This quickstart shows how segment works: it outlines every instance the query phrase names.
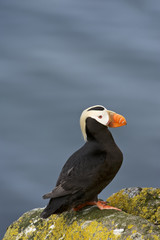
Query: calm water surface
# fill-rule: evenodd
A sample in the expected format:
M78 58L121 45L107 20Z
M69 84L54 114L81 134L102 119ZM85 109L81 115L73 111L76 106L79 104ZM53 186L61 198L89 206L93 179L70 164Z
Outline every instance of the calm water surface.
M82 111L89 106L101 104L112 110L124 115L129 123L126 127L111 130L114 137L124 156L123 166L113 181L99 196L104 199L113 193L123 188L136 186L145 187L159 187L160 165L160 49L160 1L122 1L86 0L78 1L68 0L50 1L34 0L22 1L18 0L12 1L0 0L0 7L0 134L0 182L1 202L0 206L1 226L1 235L5 233L6 227L28 210L38 207L43 207L47 202L40 197L53 188L62 167L69 156L83 144L83 140L79 126L79 118Z

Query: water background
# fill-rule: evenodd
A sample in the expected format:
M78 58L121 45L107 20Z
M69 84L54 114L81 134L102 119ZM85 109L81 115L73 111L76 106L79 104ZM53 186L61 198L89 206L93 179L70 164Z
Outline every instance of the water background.
M160 179L160 33L160 1L141 0L137 1L117 0L108 1L104 0L83 0L79 1L71 0L46 1L38 0L29 0L25 1L17 0L0 0L0 7L0 194L0 230L2 237L8 226L25 212L34 208L43 207L48 203L40 197L45 193L53 189L60 171L67 158L84 143L79 126L79 118L82 111L89 106L100 104L125 116L129 125L125 127L110 130L124 155L123 166L111 184L100 194L101 198L105 199L113 193L123 188L136 186L145 187L159 187Z

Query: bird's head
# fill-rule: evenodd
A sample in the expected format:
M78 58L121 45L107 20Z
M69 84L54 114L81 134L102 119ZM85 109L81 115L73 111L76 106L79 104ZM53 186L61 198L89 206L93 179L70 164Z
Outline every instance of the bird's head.
M100 105L96 105L91 107L90 107L84 110L81 115L80 119L80 123L81 129L84 139L85 140L87 140L86 127L86 120L89 118L95 119L98 122L103 125L107 127L113 127L111 128L119 127L123 126L127 124L126 120L123 116L116 113L112 111L108 110L104 107Z

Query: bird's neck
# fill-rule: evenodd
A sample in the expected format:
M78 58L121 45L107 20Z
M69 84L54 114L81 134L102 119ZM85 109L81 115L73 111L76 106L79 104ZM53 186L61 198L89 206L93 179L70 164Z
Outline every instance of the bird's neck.
M105 146L105 150L107 148L109 150L116 146L117 146L113 138L111 133L107 127L97 122L96 120L92 119L88 119L87 124L86 130L87 136L87 140L90 142L96 142L102 146Z
M94 141L98 143L102 146L103 146L108 150L112 149L113 147L117 146L111 133L106 126L104 130L103 128L103 131L96 132L91 138L91 135L89 139L88 137L88 141Z

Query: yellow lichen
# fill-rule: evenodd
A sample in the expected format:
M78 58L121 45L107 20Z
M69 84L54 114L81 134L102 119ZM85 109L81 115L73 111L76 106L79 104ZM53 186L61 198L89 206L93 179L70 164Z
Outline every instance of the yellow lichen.
M128 213L135 215L140 216L154 223L156 223L155 222L160 224L160 200L159 203L159 207L155 202L155 207L153 207L153 201L159 198L160 193L160 189L148 188L143 188L138 195L135 196L131 198L128 195L124 190L122 190L108 198L107 201L111 205L119 208L123 210Z
M159 240L160 239L159 236L153 235L154 240Z
M155 226L142 218L136 217L126 213L112 210L108 210L101 211L96 208L90 208L85 211L80 211L80 213L66 213L58 215L53 215L45 220L39 218L39 215L42 210L36 210L26 213L10 226L7 231L3 240L40 240L62 239L69 240L89 240L106 239L117 240L122 239L131 240L134 234L140 234L145 240L145 234L151 234L153 239L158 240L160 234ZM129 213L145 217L147 220L160 223L160 206L152 209L150 205L150 199L154 199L158 205L157 192L160 196L160 190L154 189L143 189L138 195L130 198L123 189L119 193L115 194L108 199L111 205L116 206ZM140 225L137 224L140 219Z
M145 228L147 225L148 224L142 224L142 228Z
M119 236L114 234L112 229L109 229L102 224L98 222L96 221L98 220L90 221L84 227L84 221L74 221L68 225L63 215L58 216L54 215L47 219L48 220L43 220L39 219L38 226L33 226L36 227L36 231L32 231L32 227L34 223L34 219L29 221L29 225L25 228L30 230L27 234L27 231L18 232L18 228L19 224L22 224L22 218L19 219L14 226L15 227L10 227L6 234L4 238L4 240L9 240L7 239L13 240L17 239L26 240L35 239L33 240L44 239L63 239L67 240L76 239L74 240L82 239L86 240L93 239L93 240L100 239L109 239L118 240Z
M124 240L132 240L134 239L130 236L129 236Z
M128 229L134 228L133 227L134 225L128 225Z

